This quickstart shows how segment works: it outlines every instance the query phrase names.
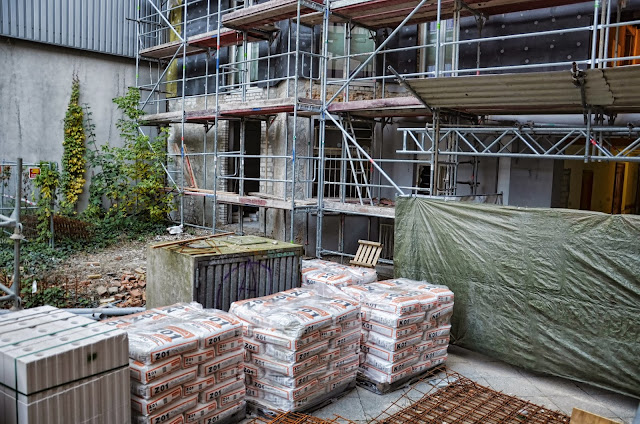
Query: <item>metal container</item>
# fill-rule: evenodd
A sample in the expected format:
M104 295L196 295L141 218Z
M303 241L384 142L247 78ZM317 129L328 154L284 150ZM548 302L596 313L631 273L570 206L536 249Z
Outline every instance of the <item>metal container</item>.
M255 236L225 236L207 238L166 246L162 243L149 246L147 256L148 262L146 295L148 308L182 302L197 301L207 308L215 308L227 311L233 301L263 296L300 286L300 266L303 246Z

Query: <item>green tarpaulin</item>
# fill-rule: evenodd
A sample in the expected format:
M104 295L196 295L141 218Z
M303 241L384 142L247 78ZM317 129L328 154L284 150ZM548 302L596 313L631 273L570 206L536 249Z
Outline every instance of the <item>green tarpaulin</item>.
M416 197L399 198L396 206L394 263L396 276L428 281L446 285L456 293L451 342L527 369L589 383L640 398L640 216L610 215L586 211L555 209L532 209L441 201Z

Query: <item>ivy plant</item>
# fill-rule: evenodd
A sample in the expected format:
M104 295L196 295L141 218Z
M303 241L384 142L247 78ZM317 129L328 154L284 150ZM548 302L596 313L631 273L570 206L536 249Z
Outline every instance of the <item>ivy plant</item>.
M72 82L72 88L71 95L64 121L64 138L63 145L64 151L62 159L61 186L62 197L61 208L63 213L69 215L74 214L79 197L83 190L85 182L85 167L86 161L85 157L86 147L85 143L86 137L83 124L84 120L84 116L83 109L79 102L80 92L80 84L77 75L74 75Z
M165 221L167 215L172 209L172 196L165 191L165 174L163 166L167 161L166 147L168 135L168 129L162 129L157 137L152 138L139 132L139 124L144 114L138 107L141 93L135 88L130 88L126 94L113 100L122 113L122 117L117 121L116 125L120 132L123 143L122 147L105 144L98 149L93 136L88 141L90 148L87 156L94 173L91 178L89 207L86 214L92 217L108 218L123 221L135 216L138 221L153 222ZM102 208L106 203L106 211Z
M57 164L53 162L39 162L40 174L35 178L34 182L35 186L39 189L39 193L37 203L38 208L36 213L38 218L37 228L37 242L47 243L51 238L51 233L50 222L54 213L55 203L57 195L57 190L60 180L60 174L57 169Z

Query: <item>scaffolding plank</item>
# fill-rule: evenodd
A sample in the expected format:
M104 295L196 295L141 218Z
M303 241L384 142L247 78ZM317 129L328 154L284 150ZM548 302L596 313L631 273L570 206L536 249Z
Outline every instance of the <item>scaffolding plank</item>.
M201 34L189 37L188 41L189 45L204 48L217 48L218 38L220 38L220 47L225 47L235 45L239 45L243 43L242 33L236 30L222 27L219 32L216 30ZM264 33L252 32L247 34L247 41L252 42L259 41L266 38Z
M143 57L156 59L163 60L171 59L178 49L182 46L182 42L178 40L176 41L168 42L151 47L140 50L139 54ZM187 45L186 49L187 54L189 55L203 52L204 51L201 47Z
M291 201L261 193L258 195L241 195L237 193L225 192L202 189L197 189L185 188L184 194L188 195L209 197L216 196L219 203L229 204L270 208L286 210L291 210L292 206ZM301 199L295 201L295 208L313 208L317 205L317 201L312 199Z
M490 112L507 114L514 113L546 113L550 111L559 111L565 113L583 113L583 108L580 90L575 84L569 71L554 71L552 72L535 72L516 74L503 74L441 78L426 78L407 80L408 84L432 107L462 110L476 114ZM639 110L640 100L640 65L605 69L591 69L586 71L585 91L587 104L610 110L633 112Z
M276 22L297 16L298 4L298 0L271 0L269 1L251 6L228 13L223 16L222 21L226 27L244 30L255 28L260 28L268 24L272 24ZM300 5L301 14L305 14L310 12L314 9ZM323 2L317 0L310 0L320 4Z
M324 205L324 209L328 211L349 214L383 217L384 218L395 218L395 207L387 206L378 206L364 205L352 203L344 203L334 200L325 199L323 203Z
M351 18L356 22L371 28L396 27L418 4L419 0L339 0L332 2L331 10L336 13L330 18L334 22L344 22L346 18ZM472 0L464 0L470 8L487 15L493 15L578 3L582 2L578 0L541 0L537 1L523 0L490 0L486 1ZM436 2L430 2L422 7L412 18L408 23L412 24L433 21L437 18L437 6ZM441 13L442 19L450 19L454 14L455 0L443 0L441 6ZM302 23L309 25L319 25L322 21L322 13L311 13L301 18ZM471 12L466 9L462 9L461 16L470 16Z

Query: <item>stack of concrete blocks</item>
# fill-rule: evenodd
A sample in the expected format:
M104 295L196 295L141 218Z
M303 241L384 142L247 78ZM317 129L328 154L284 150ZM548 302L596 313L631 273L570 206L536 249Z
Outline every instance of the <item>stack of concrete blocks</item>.
M80 423L130 423L128 387L129 381L127 333L87 318L82 317L48 306L13 312L0 317L0 422L6 424L25 424L40 423L57 424Z
M357 302L347 300L345 296L341 298L320 296L311 289L300 288L290 290L259 298L234 302L229 311L243 321L245 346L245 367L248 401L257 408L258 413L278 410L291 411L302 411L320 404L354 386L359 363L359 352L361 321L359 317L360 308Z
M311 260L302 260L301 270L303 287L308 287L313 288L318 292L322 294L329 295L333 294L331 289L345 287L351 285L360 285L377 281L377 274L375 269L369 268L342 265L334 262L326 261L319 259L313 259Z
M453 312L454 294L446 287L401 278L358 286L349 286L342 289L344 293L361 302L362 314L362 341L360 357L360 371L365 378L374 382L392 384L422 373L446 361L450 329L450 318Z
M226 312L210 309L202 309L198 303L174 305L152 309L142 313L107 321L109 325L125 329L129 334L129 348L131 379L131 404L132 422L142 424L173 422L180 423L206 423L235 422L244 418L246 410L244 381L242 323Z

